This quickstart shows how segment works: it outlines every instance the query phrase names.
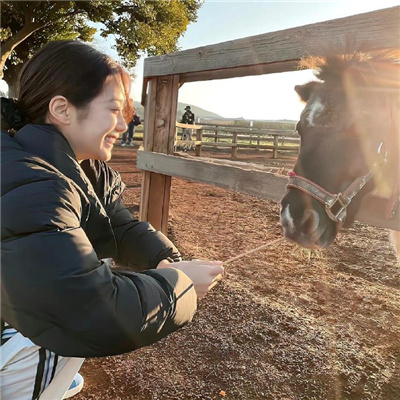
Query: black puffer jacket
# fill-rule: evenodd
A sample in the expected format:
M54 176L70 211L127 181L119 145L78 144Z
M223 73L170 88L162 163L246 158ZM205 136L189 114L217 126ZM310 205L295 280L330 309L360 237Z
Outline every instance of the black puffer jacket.
M37 344L60 355L82 357L111 355L127 352L157 341L190 321L196 309L196 296L191 279L176 269L154 269L161 260L166 258L179 259L179 253L168 239L149 224L135 220L122 203L123 184L118 174L101 161L86 161L79 165L69 144L59 131L50 125L26 125L13 138L3 131L1 145L1 255L1 318ZM120 263L132 266L137 272L112 271L100 258L112 257Z

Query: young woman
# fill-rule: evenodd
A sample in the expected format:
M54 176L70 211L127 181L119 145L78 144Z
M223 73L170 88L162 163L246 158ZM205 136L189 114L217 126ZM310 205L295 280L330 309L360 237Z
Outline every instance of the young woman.
M197 261L182 261L179 252L167 238L148 223L135 220L124 206L121 198L124 186L118 173L107 166L115 142L126 129L134 111L129 105L130 78L120 66L107 56L79 41L57 41L49 44L36 53L25 65L19 78L18 100L2 99L1 168L1 216L2 246L1 273L2 362L0 375L2 398L10 400L23 399L61 399L85 357L108 356L128 352L155 342L190 322L195 312L197 301L222 277L223 269L221 262ZM110 270L108 257L136 272Z

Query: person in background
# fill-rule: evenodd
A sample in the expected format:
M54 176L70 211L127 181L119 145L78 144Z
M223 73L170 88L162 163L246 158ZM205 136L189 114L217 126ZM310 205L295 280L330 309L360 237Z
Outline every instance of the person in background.
M127 146L133 146L132 140L133 138L135 127L141 124L141 121L139 116L138 116L135 111L132 119L129 123L128 126L128 130L124 132L122 136L121 145L122 147ZM133 105L133 100L132 103Z
M118 137L127 129L126 121L132 121L133 108L128 100L131 80L126 71L110 57L79 41L54 41L39 50L23 67L18 81L18 99L1 98L1 295L1 317L2 335L0 377L1 398L9 400L59 400L76 394L83 387L83 378L77 373L85 357L111 356L128 352L156 342L189 323L195 314L197 303L222 277L223 269L220 261L183 261L177 248L167 237L149 224L135 219L124 205L122 195L125 187L119 174L107 165ZM114 270L110 268L110 259L130 270Z
M180 122L186 124L194 124L195 118L195 116L191 109L190 105L185 107L185 112L182 117ZM183 127L182 134L182 140L192 140L192 129L184 128Z

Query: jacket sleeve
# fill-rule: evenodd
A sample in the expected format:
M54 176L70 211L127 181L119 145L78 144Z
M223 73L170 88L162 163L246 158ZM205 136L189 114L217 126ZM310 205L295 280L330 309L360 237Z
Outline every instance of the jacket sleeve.
M147 269L156 268L160 261L166 259L170 261L181 261L180 253L170 240L161 232L154 229L150 223L139 221L133 217L123 204L120 198L113 205L113 211L111 212L110 219L117 243L118 252L115 261L119 264L128 266L132 268L136 271L141 271Z
M181 261L181 256L178 250L170 240L161 232L156 230L147 222L143 222L135 219L123 203L122 195L125 187L121 180L120 174L102 162L90 160L82 164L84 171L89 178L98 196L102 202L110 219L117 244L117 255L114 260L121 265L128 266L136 271L140 271L157 267L158 263L162 260L167 259L171 261Z
M38 345L64 356L84 357L113 355L131 351L155 342L188 323L192 318L196 309L196 296L192 281L186 275L175 269L150 270L142 273L128 272L114 272L104 263L99 261L88 238L80 226L81 204L80 194L66 180L47 178L41 181L27 183L2 195L2 318ZM18 210L18 218L11 210Z

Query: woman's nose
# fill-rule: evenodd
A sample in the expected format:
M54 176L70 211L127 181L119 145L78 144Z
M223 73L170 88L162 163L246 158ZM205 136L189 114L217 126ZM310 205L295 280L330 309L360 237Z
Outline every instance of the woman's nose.
M128 128L128 126L125 121L122 115L122 113L119 113L119 114L116 127L116 131L124 133Z

